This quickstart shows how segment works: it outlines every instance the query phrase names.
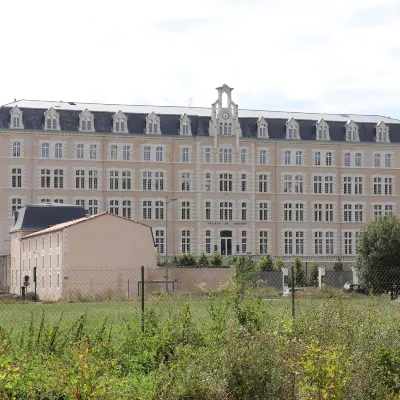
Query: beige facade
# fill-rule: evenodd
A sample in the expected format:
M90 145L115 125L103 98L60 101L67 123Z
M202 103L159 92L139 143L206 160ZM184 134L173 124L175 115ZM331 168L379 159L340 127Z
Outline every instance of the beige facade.
M27 290L32 292L34 288L34 267L37 272L37 292L41 300L52 300L82 298L100 298L115 297L126 298L127 285L128 279L135 285L140 279L140 269L142 265L149 269L156 268L156 252L150 226L105 213L61 224L33 233L25 235L21 232L15 232L11 234L12 257L11 270L11 293L20 294L21 282L25 281L25 276L29 277L30 284Z
M95 132L92 123L78 132L57 129L40 131L17 128L0 129L0 211L1 253L9 253L8 233L13 210L21 205L50 201L84 205L90 214L107 211L150 224L161 255L166 252L166 198L177 198L168 207L168 252L170 256L188 252L212 254L215 250L225 253L273 254L289 261L297 255L308 261L333 262L340 258L344 262L352 262L356 253L356 236L362 224L380 213L397 212L400 206L398 189L400 148L398 143L390 143L388 130L400 125L400 121L373 116L329 116L343 124L344 141L331 140L328 124L316 115L287 118L285 138L269 138L269 119L260 111L256 137L245 136L239 123L239 116L250 114L248 110L240 111L231 98L231 89L225 86L218 88L218 99L208 112L211 117L208 135L191 135L190 118L184 113L181 118L179 135L164 135L160 130L160 107L146 117L146 132L128 134L123 112L115 113L112 133ZM297 120L318 118L315 140L301 140L302 126ZM386 135L371 141L360 141L359 132L364 123L374 124L377 133L383 131ZM81 114L81 122L89 123L93 115L86 111ZM221 101L224 95L228 97L225 107Z

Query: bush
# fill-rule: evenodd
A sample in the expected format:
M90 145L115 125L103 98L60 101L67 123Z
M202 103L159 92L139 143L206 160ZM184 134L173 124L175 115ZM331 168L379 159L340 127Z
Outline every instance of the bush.
M278 271L280 271L283 270L281 269L286 267L286 265L281 258L276 258L273 264L273 270Z
M191 254L184 254L180 257L179 264L180 266L185 267L194 267L197 265L195 257Z
M343 270L343 263L342 265L341 261L337 261L337 263L336 261L333 267L333 270L337 272L342 272Z
M261 258L258 264L260 271L270 271L274 270L273 260L269 254L266 255L262 257Z
M223 261L222 257L220 253L216 252L217 253L214 253L210 260L210 265L215 268L219 268L222 267L223 263Z
M317 287L318 287L319 284L318 279L318 270L319 266L318 263L312 263L309 268L308 275L308 286Z
M203 252L199 258L197 263L199 267L208 267L209 265L209 259Z

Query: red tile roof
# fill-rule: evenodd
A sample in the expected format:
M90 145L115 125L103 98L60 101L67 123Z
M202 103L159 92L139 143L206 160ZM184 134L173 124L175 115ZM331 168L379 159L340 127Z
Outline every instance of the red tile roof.
M91 216L73 220L55 225L45 229L40 230L22 237L20 240L32 237L57 231L62 230L68 227L100 217L108 214L114 217L118 218L138 224L151 228L151 226L140 222L129 219L107 212L96 214Z

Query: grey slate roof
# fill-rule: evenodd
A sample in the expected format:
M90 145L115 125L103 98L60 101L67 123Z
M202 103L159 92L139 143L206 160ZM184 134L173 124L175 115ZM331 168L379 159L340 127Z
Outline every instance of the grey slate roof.
M52 107L59 112L61 131L78 132L79 122L79 114L86 108L94 114L94 126L97 133L111 134L113 125L113 115L120 110L125 113L128 119L128 130L130 135L145 134L146 118L149 113L154 112L160 117L160 126L162 135L177 136L179 132L181 116L185 113L190 117L193 136L209 136L208 130L211 114L211 108L138 105L124 105L46 101L26 100L20 100L0 107L0 129L8 129L10 122L10 111L16 104L23 112L23 121L25 130L39 131L44 129L44 112ZM323 118L329 125L331 141L345 141L345 124L351 120L358 124L359 128L360 142L374 142L376 134L376 126L381 120L389 126L390 142L395 143L400 143L400 120L376 115L334 114L320 114L293 112L250 110L239 109L239 119L244 139L256 137L258 119L263 116L268 122L269 138L274 139L285 139L286 127L286 122L292 117L299 123L301 140L315 140L316 134L316 123Z
M48 227L62 223L85 217L86 216L86 212L83 206L79 206L58 204L39 204L37 205L27 205L15 212L14 219L14 224L10 231L11 232L22 230L27 230L34 231L48 228Z

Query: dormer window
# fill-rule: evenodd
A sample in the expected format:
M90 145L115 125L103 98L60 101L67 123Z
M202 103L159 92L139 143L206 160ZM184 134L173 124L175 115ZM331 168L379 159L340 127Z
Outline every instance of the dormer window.
M80 126L79 130L85 132L94 132L94 117L92 113L87 109L85 109L80 115Z
M45 120L44 129L47 130L60 130L59 123L59 115L57 111L53 108L51 108L45 112L44 115Z
M259 138L268 138L268 125L264 117L261 117L257 123L257 127L258 135Z
M297 122L292 118L286 122L286 139L298 139L300 138L299 133L299 126Z
M146 133L149 134L161 134L160 125L160 118L153 112L147 116L146 123Z
M389 129L387 125L382 121L376 126L376 142L387 143L389 143Z
M118 133L128 133L127 124L127 118L123 112L122 111L118 111L113 117L113 132Z
M22 118L22 112L17 105L10 111L11 119L10 128L15 129L24 129Z
M191 136L191 123L190 118L186 115L188 114L183 114L180 120L180 134L184 136Z
M329 129L329 127L327 123L322 119L320 120L319 120L316 126L316 139L321 141L325 141L330 140Z
M354 123L354 121L349 121L346 126L346 141L350 141L357 142L359 141L359 135L358 128L357 124Z

